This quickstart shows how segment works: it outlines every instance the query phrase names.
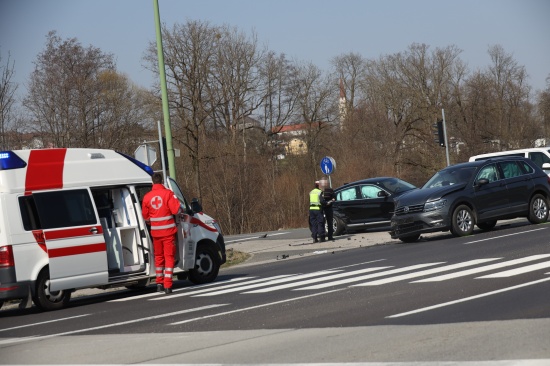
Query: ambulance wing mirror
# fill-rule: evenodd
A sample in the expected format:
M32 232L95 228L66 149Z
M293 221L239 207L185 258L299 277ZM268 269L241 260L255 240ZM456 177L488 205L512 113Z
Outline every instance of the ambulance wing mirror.
M193 212L197 213L202 212L202 207L197 198L193 198L191 202L191 208Z

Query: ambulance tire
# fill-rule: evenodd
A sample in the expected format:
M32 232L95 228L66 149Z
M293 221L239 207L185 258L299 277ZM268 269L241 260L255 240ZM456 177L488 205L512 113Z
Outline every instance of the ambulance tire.
M0 301L0 310L2 307L4 302L2 301Z
M69 302L71 296L71 292L67 290L55 291L51 291L49 287L50 283L49 273L48 269L43 269L39 275L36 283L36 287L35 296L33 297L33 301L36 306L44 310L56 310L64 308Z
M143 280L140 280L135 283L134 284L125 286L127 289L132 290L141 290L146 288L149 284L149 280L147 279Z
M220 261L219 256L213 245L199 244L196 251L195 269L189 270L189 280L194 284L200 284L209 283L215 280L218 274L220 267Z

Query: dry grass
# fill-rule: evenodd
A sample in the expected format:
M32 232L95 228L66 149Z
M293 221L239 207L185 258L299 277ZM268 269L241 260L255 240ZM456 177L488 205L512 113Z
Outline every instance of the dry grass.
M242 263L249 259L251 255L248 253L241 252L230 248L231 249L227 249L226 253L227 259L226 263L221 266L221 268L229 267L235 265Z

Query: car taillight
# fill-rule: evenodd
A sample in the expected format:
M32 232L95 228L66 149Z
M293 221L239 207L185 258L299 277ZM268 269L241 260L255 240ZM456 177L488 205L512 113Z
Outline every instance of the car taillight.
M4 246L0 247L0 268L11 267L12 267L16 264L14 264L14 259L13 254L12 247L11 245L9 246Z

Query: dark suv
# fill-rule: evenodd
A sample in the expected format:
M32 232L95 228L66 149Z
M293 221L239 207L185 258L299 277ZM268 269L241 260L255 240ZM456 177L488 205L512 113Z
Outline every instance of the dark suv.
M499 220L525 216L533 224L546 222L549 214L550 177L529 159L518 157L506 157L459 164L447 167L436 173L422 188L407 193L395 199L395 210L391 220L391 237L406 242L416 241L422 233L450 230L456 236L471 235L476 224L481 230L491 230Z

